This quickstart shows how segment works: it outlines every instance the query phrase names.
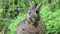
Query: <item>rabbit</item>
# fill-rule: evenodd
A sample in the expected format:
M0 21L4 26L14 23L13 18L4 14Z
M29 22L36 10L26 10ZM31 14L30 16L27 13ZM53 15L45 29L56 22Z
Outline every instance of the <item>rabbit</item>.
M29 9L26 17L19 25L17 29L17 30L16 34L45 34L45 24L43 23L39 14L39 11L42 5L42 3L38 3L36 7L35 8L32 0L30 5L32 5L30 11Z

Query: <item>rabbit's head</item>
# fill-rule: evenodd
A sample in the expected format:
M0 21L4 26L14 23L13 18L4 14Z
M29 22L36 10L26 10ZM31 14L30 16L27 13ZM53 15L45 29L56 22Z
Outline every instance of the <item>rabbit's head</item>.
M42 3L37 4L36 8L35 6L34 8L34 3L33 5L31 1L31 5L32 9L28 10L27 19L29 23L35 25L33 24L38 24L35 22L40 21L40 18L39 11L42 4Z

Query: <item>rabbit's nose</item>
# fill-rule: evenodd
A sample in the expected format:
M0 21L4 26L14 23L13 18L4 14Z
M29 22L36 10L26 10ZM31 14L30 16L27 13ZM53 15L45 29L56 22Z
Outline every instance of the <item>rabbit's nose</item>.
M32 25L36 28L38 25L37 21L36 23L35 21Z

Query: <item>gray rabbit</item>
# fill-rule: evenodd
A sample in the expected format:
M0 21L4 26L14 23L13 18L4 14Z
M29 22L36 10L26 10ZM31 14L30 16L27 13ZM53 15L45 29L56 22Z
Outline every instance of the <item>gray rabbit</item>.
M45 24L43 23L39 14L40 6L41 8L42 3L37 4L37 5L38 6L34 7L33 1L29 2L32 4L30 4L32 8L29 10L27 16L21 23L18 27L17 30L17 34L45 34Z

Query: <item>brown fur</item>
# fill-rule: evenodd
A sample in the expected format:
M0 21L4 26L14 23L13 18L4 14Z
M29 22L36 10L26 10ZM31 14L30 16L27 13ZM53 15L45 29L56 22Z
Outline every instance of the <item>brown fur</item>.
M36 7L28 11L28 13L26 19L23 21L22 22L17 29L17 34L45 34L45 26L43 22L42 22L40 17L39 12L41 5L41 3L39 3Z

